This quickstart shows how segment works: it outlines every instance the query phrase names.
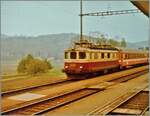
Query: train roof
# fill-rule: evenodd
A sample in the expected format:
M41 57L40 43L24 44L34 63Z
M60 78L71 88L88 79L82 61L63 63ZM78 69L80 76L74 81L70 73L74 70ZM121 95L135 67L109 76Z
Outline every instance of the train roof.
M75 44L70 48L69 48L66 50L64 51L72 51L77 50L78 51L82 50L82 51L97 50L108 50L117 51L121 51L131 53L147 53L149 52L145 50L135 49L124 48L118 47L114 47L110 45L106 44L95 44L91 42L90 42L86 39L81 40L73 43Z
M121 49L121 51L131 53L148 53L148 51L146 50L134 49L125 48Z
M95 44L91 42L87 41L89 40L83 39L85 40L81 40L77 42L74 42L74 44L73 49L86 48L87 49L100 50L119 50L119 49L110 45L106 44Z

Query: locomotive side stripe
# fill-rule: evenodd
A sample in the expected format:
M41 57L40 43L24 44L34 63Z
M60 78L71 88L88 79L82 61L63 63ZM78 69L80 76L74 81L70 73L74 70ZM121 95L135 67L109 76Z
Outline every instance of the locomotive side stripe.
M139 58L137 59L126 59L122 61L124 62L135 61L148 60L148 58Z
M82 60L74 59L70 59L68 60L64 60L64 62L69 62L67 63L71 62L78 63L82 63L95 62L101 62L114 61L118 61L118 59L110 59L96 60Z

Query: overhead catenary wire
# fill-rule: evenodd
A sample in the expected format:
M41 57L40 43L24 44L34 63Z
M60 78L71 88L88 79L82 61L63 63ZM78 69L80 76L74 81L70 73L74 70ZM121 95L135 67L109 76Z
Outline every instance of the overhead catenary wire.
M137 9L132 9L128 10L118 10L112 11L114 10L109 11L97 12L89 13L79 14L82 16L103 16L114 15L127 14L137 13L141 13L141 11Z

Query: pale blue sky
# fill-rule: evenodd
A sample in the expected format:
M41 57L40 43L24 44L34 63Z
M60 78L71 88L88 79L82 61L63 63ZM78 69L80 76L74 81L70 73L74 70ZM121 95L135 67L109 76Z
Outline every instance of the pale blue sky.
M12 35L20 35L35 36L43 34L66 33L79 33L80 31L80 20L79 15L78 17L80 11L79 6L79 1L2 1L1 4L1 31L3 34ZM115 16L95 17L84 17L84 24L83 30L84 34L90 35L88 34L91 32L98 31L107 35L111 37L124 37L127 41L132 42L146 40L148 40L149 20L146 16L141 13L137 13L139 14L131 14ZM129 1L84 1L83 4L83 13L111 10L112 10L135 9L136 7L132 5Z

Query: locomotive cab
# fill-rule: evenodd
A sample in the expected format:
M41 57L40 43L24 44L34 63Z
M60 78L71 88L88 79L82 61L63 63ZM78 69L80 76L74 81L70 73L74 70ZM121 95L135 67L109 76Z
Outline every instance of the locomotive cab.
M88 60L89 53L87 51L83 50L82 51L80 50L67 50L66 52L65 50L64 58L64 62L65 62L63 71L68 73L75 74L80 73L78 72L82 73L86 72L87 66L85 65Z
M74 59L87 59L87 53L84 51L79 51L81 52L77 51L65 51L64 58L66 60L71 59L69 60Z

